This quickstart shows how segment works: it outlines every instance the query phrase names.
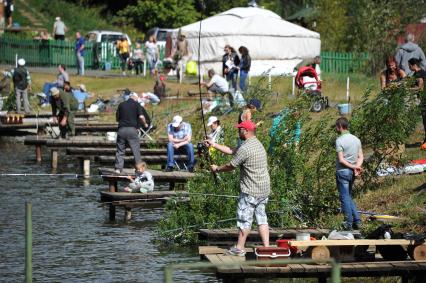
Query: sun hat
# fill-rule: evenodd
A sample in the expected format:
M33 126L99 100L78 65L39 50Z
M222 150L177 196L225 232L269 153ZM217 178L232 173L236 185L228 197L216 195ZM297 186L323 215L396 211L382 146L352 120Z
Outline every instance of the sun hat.
M86 88L84 84L80 84L80 85L79 87L81 91L86 92Z
M262 109L261 108L261 102L257 99L251 99L248 104L251 105L252 105L258 110Z
M211 126L214 122L218 121L218 118L216 116L212 116L210 117L209 118L207 124L207 126Z
M58 92L60 92L58 88L54 87L50 89L50 93L51 91L52 95L56 95L60 93Z
M256 124L255 124L251 121L244 121L234 126L237 128L243 128L249 131L254 131L256 128Z
M20 66L24 66L25 64L25 60L22 58L21 57L18 61L18 65Z
M177 127L180 125L183 119L181 116L177 115L173 117L172 123L172 127L176 128Z

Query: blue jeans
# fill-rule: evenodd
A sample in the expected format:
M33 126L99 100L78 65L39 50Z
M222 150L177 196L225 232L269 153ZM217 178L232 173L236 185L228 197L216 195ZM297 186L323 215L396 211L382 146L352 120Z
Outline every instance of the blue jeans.
M179 149L175 150L175 149L172 142L168 142L167 147L167 166L170 167L174 167L174 154L176 150L176 154L177 153L186 153L188 157L187 166L189 168L193 168L195 163L194 150L192 143L189 143L185 145L180 147Z
M56 83L45 83L43 87L43 92L46 96L46 98L41 99L41 103L50 103L50 98L51 96L50 89L54 87L58 87L58 84Z
M246 86L246 80L248 76L248 72L246 71L241 70L240 73L240 77L239 86L241 91L246 91L247 87Z
M226 80L229 82L227 83L231 82L230 88L231 86L234 90L235 92L237 89L237 80L238 72L230 71L232 72L227 73L226 76Z
M76 55L77 74L83 76L84 74L84 56L79 53L81 52L77 52Z
M356 205L353 200L351 196L354 182L354 171L351 169L341 169L336 171L336 180L337 186L339 193L339 197L341 204L341 209L344 214L345 221L344 225L348 228L352 228L352 223L360 223L360 219Z

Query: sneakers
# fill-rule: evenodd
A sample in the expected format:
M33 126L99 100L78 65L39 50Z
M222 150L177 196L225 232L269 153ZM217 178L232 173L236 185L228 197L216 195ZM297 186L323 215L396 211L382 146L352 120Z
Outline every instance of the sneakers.
M246 251L245 250L241 250L239 249L235 246L232 247L226 252L230 255L244 257L246 255Z
M124 190L125 192L132 193L132 189L128 187L125 187Z
M362 224L359 220L359 222L355 222L352 224L352 228L355 230L361 230L362 228Z
M167 166L165 170L165 172L171 172L175 169L173 167Z

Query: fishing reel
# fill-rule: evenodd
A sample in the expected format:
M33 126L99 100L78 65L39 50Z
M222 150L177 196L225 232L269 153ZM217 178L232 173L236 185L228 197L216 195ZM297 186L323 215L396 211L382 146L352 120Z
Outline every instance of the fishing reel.
M208 151L208 147L202 142L198 142L197 145L197 152L198 156L202 156L206 154Z

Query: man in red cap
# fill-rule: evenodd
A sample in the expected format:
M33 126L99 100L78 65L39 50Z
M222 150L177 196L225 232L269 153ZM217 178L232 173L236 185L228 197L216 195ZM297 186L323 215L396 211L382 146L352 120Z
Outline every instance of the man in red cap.
M262 144L255 136L256 125L251 121L244 121L236 125L239 132L239 136L243 142L238 148L233 149L227 146L217 144L211 140L207 140L206 144L226 154L234 155L232 160L227 164L221 166L215 165L211 165L211 170L216 173L223 172L229 172L238 167L240 168L240 195L238 199L237 218L237 224L239 231L238 243L228 251L229 254L239 256L245 256L245 243L250 231L253 220L253 214L255 215L262 241L265 247L269 246L269 229L265 209L270 191L270 180L267 163L267 154Z

